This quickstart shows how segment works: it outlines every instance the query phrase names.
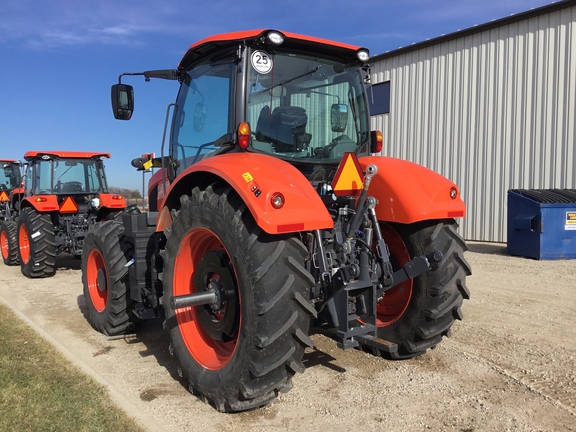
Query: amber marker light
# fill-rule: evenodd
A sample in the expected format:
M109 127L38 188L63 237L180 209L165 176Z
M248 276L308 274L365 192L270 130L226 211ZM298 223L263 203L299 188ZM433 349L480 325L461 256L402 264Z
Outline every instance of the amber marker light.
M47 202L47 198L43 197L37 197L36 199L35 197L35 202L39 203L42 202Z
M271 199L271 203L274 209L280 209L284 206L285 202L284 195L279 192L277 192L272 194Z
M119 195L112 195L112 200L123 200L123 196Z
M375 153L377 153L381 151L383 146L383 136L381 131L376 131L376 138Z
M238 128L238 142L239 146L243 149L247 149L250 143L251 133L250 127L248 123L249 122L241 122Z

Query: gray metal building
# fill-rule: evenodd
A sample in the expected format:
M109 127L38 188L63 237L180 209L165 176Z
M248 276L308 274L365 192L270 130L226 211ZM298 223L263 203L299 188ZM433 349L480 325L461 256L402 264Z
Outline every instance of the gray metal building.
M467 240L506 242L507 190L512 189L576 189L575 143L576 139L576 0L559 2L372 57L372 81L377 98L390 104L380 104L372 120L372 128L382 130L384 137L383 154L416 162L442 174L458 184L467 207L467 215L460 223L460 232Z

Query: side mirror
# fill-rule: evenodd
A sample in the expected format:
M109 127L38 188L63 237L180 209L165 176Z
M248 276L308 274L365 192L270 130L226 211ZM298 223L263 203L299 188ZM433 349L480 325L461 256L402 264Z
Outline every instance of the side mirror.
M193 126L193 130L197 132L202 132L206 121L207 113L207 106L201 103L197 103L195 109L194 113Z
M341 133L345 131L347 122L348 114L348 106L345 104L333 104L331 108L331 130L334 132L339 132Z
M134 94L132 86L124 84L114 84L111 89L111 97L113 113L115 118L121 120L129 120L132 115L134 107Z

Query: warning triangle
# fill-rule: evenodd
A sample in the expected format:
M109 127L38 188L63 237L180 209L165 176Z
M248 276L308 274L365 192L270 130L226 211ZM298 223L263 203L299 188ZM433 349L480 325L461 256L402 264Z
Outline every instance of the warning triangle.
M3 190L0 194L0 202L5 202L9 201L9 198L6 192L4 191Z
M59 212L62 213L75 213L78 211L78 207L75 201L69 196L63 201L63 202L60 206Z
M338 196L355 195L359 194L363 187L363 174L362 169L356 156L354 153L345 153L332 182L333 193Z

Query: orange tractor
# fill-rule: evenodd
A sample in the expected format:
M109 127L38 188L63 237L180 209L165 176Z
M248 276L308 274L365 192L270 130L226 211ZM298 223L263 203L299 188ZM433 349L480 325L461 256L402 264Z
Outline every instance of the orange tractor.
M15 219L18 213L20 202L23 192L23 188L21 182L21 162L14 160L0 159L0 164L2 168L0 171L0 248L2 255L3 262L7 265L13 265L18 263L18 259L16 239L16 224Z
M370 129L370 86L369 51L360 47L273 30L256 30L213 36L191 45L176 69L122 74L112 89L112 107L116 119L129 120L134 112L133 87L122 83L123 76L134 75L178 81L180 89L175 103L169 105L160 157L135 159L132 164L139 169L159 168L149 182L149 196L154 198L150 213L126 212L121 218L97 224L84 241L82 261L84 291L92 327L109 336L132 331L148 318L162 318L170 339L169 347L191 392L220 411L231 412L261 407L291 388L291 377L305 369L303 358L306 348L312 347L311 330L332 336L343 350L352 347L393 359L417 357L449 335L453 322L462 319L461 304L470 296L465 281L471 270L463 255L467 245L458 234L456 219L466 215L457 185L430 170L406 161L380 156L383 135Z
M120 214L126 207L124 198L120 195L109 194L104 169L104 160L111 156L107 153L44 151L30 151L23 156L28 163L25 176L25 196L21 202L17 226L18 256L23 274L29 278L46 277L54 275L56 267L56 255L61 252L67 252L77 257L81 256L85 238L91 226L99 221L112 219Z

